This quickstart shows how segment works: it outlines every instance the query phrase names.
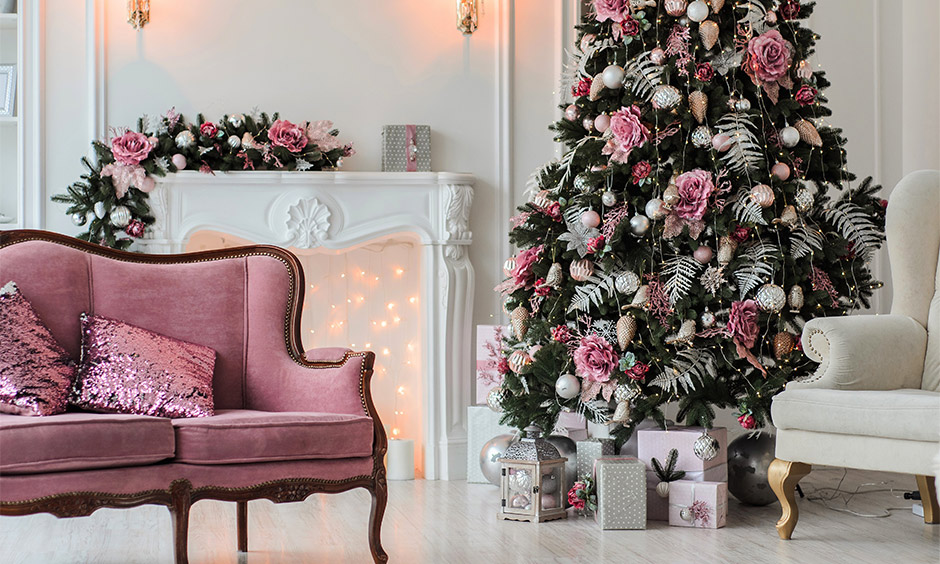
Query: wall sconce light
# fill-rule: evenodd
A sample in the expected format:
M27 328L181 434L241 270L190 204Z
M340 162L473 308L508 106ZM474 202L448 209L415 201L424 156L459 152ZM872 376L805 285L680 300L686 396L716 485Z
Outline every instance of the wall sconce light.
M130 23L134 29L140 30L144 25L150 21L150 0L128 0L127 4L128 16L128 23Z
M456 0L457 14L457 28L465 35L471 35L478 27L478 22L479 10L482 0Z

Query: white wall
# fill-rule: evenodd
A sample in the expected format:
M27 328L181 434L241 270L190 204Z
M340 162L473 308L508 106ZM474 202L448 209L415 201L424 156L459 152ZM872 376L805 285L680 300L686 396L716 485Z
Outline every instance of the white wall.
M500 267L507 251L507 218L522 200L525 180L531 171L556 154L547 125L555 119L562 36L577 0L487 0L479 31L467 39L455 29L453 0L361 0L303 2L287 0L159 0L152 2L151 22L139 33L126 24L125 1L86 0L91 9L73 0L44 0L44 200L77 179L82 170L78 158L88 152L90 108L94 101L86 54L86 14L103 12L103 119L115 126L132 126L142 113L158 114L173 106L192 118L197 110L215 119L225 112L244 112L256 106L294 120L333 119L343 139L354 142L359 153L346 161L346 171L380 169L380 129L386 123L420 123L432 126L433 169L474 173L478 179L471 223L474 235L471 257L477 272L474 323L489 323L502 316L499 298L491 290L502 278ZM834 83L828 94L835 124L844 128L849 140L849 168L889 186L914 168L940 168L940 77L940 48L935 30L940 22L936 0L827 0L818 3L812 24L821 37L817 59ZM49 204L44 212L45 229L77 233L60 206Z

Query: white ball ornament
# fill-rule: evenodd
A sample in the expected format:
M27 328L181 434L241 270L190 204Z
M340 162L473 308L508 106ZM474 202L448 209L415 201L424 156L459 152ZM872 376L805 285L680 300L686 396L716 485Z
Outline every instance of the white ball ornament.
M610 89L618 89L622 87L625 76L625 72L623 68L618 65L609 65L602 71L602 79L605 86Z
M498 413L502 411L502 402L505 397L506 392L502 387L498 386L491 389L487 396L486 401L488 407L493 411Z
M694 129L691 135L691 140L693 145L698 148L704 148L711 145L713 136L710 128L706 125L700 125Z
M125 227L130 221L132 217L131 211L127 207L118 205L112 209L109 215L110 222L116 227L121 228Z
M695 22L702 22L709 16L709 8L707 4L700 0L696 0L689 4L686 13L689 19Z
M615 279L615 289L622 294L631 294L635 292L639 289L641 280L637 274L630 271L619 274Z
M564 399L571 399L580 394L580 382L577 377L571 374L563 374L555 381L555 391L558 396Z
M181 153L176 153L171 157L171 161L174 166L179 170L184 170L187 165L187 161L184 155L180 154Z
M664 219L668 213L665 202L662 199L654 198L649 200L645 206L645 212L648 217L653 220L657 220Z
M574 104L569 104L566 108L564 112L565 119L572 122L577 120L580 116L580 111L578 107Z
M759 288L756 294L756 301L759 307L764 311L773 313L777 313L786 305L787 299L787 295L783 288L774 284L765 284Z
M603 205L609 207L614 206L617 202L617 198L616 193L609 191L605 191L601 197Z
M639 214L634 216L630 220L630 227L633 234L637 236L643 236L649 230L651 223L648 217Z
M734 109L739 112L745 112L751 110L751 104L749 100L745 98L741 98L735 102Z
M234 149L238 149L241 144L240 138L236 135L232 135L228 137L227 142L228 146Z
M179 133L175 138L175 142L177 146L182 149L186 149L192 146L195 142L195 138L192 132L186 130Z
M99 219L103 219L105 216L107 211L104 203L100 201L94 204L93 209L94 215Z
M800 140L800 135L798 130L792 126L788 126L779 131L779 136L780 140L784 147L791 148L796 146Z
M596 211L592 210L588 210L583 212L580 219L582 224L589 229L595 228L599 226L601 221L600 215Z
M244 121L244 114L233 114L228 117L228 122L231 126L235 128L239 128L243 125Z
M582 127L589 132L593 129L594 125L594 120L591 116L587 116L582 119Z
M715 325L716 321L715 315L710 311L706 310L700 315L700 320L704 328L710 328Z
M606 114L601 114L594 118L594 127L599 133L603 133L609 128L610 124L610 116Z

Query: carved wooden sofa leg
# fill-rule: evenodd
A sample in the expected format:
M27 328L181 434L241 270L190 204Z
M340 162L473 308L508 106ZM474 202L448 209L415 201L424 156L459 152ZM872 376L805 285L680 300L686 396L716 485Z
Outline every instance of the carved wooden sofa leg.
M372 496L372 501L369 524L369 541L372 554L375 563L380 564L388 563L388 556L381 545L381 528L388 497L386 476L384 466L377 473L374 482L369 490Z
M237 515L237 550L240 552L248 552L248 501L236 501Z
M781 460L775 458L768 468L768 480L771 487L781 504L782 514L776 525L777 530L781 539L786 540L790 539L799 517L798 510L795 500L795 488L799 481L811 471L812 467L808 464Z
M922 475L916 475L916 479L924 511L924 522L927 524L936 524L940 523L940 505L938 505L938 500L934 477Z
M171 498L171 504L169 508L173 522L174 536L174 556L176 564L188 564L188 524L191 505L191 483L187 480L177 480L172 483L170 488Z

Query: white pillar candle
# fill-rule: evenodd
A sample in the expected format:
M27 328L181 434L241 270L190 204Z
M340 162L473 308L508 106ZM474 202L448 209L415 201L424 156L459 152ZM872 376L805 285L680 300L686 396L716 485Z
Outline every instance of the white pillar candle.
M414 469L414 441L410 439L391 439L388 441L387 462L387 480L413 480L415 476Z

